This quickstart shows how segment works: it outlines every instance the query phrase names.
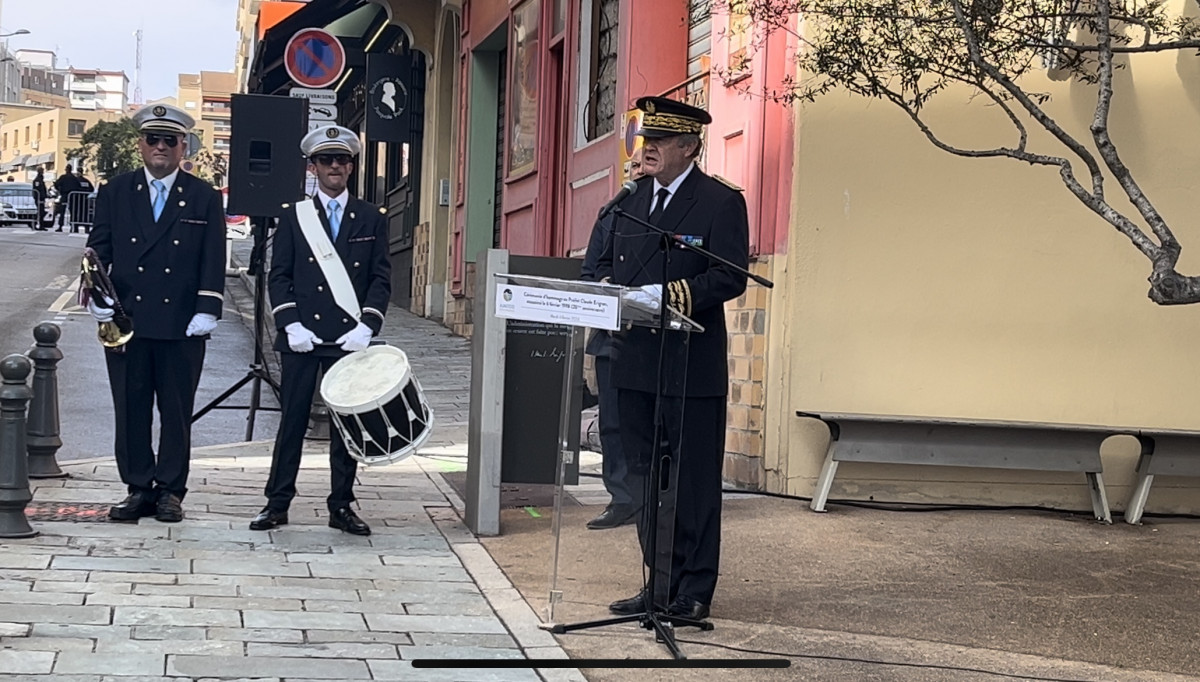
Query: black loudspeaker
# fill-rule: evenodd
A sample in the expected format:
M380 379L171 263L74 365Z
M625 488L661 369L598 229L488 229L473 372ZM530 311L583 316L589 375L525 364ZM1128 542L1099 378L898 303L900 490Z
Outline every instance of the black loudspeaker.
M261 217L278 217L282 212L282 204L294 202L304 197L306 164L300 148L301 140L308 131L308 104L305 98L250 94L234 94L231 98L231 149L230 153L227 214Z

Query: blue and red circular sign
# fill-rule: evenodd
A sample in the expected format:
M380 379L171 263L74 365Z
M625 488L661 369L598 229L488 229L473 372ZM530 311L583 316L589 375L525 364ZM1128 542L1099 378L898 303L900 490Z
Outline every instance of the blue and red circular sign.
M337 37L325 30L314 28L307 28L299 31L291 37L285 49L284 58L285 67L288 74L297 85L312 88L324 88L334 83L342 74L346 64L346 56L344 48Z

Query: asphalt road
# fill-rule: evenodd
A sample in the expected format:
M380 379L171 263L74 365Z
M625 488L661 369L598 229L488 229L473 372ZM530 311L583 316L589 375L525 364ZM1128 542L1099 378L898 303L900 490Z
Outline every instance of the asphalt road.
M33 344L32 329L42 321L57 322L62 330L59 346L64 356L58 367L61 448L56 457L60 461L113 455L113 409L105 367L104 350L97 339L94 319L74 303L80 259L87 235L50 232L35 232L25 227L0 227L0 355L26 352ZM238 276L226 277L226 308L209 345L196 401L197 411L245 376L253 359L252 304ZM193 447L245 440L250 392L249 383L221 404L229 409L215 409L198 420L193 427ZM278 411L258 411L253 436L256 440L273 438L278 424ZM263 404L278 407L269 387L263 384Z

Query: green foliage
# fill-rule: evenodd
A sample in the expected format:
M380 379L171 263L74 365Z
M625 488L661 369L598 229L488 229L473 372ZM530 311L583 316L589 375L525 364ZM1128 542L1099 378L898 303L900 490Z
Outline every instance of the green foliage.
M139 133L128 116L115 121L101 121L85 131L81 139L81 146L67 151L68 158L80 158L83 168L93 169L98 176L106 179L141 167L143 163L137 144Z

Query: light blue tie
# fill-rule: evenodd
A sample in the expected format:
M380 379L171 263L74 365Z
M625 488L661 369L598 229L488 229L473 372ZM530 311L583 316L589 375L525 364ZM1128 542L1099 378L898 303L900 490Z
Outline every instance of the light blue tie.
M153 207L153 213L155 221L157 222L165 205L166 197L166 189L164 184L159 180L154 180L150 183L156 192Z
M336 241L339 233L340 225L340 207L337 200L331 200L329 203L329 219L333 241Z

